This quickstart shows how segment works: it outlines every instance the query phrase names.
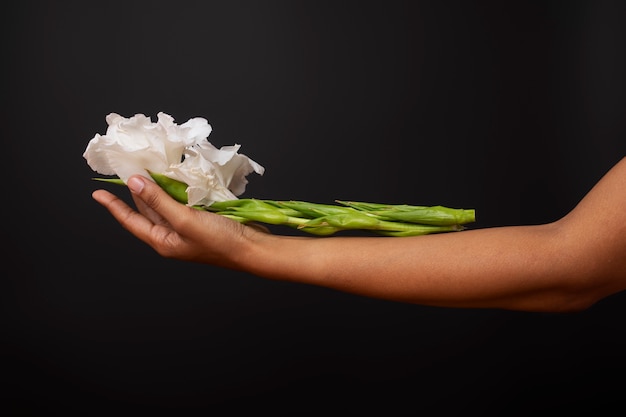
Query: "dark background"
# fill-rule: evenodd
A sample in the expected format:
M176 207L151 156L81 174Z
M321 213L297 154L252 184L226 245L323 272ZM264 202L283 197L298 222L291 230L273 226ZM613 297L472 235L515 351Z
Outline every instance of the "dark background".
M619 293L578 314L549 314L438 308L379 301L309 286L269 281L247 274L164 259L122 229L89 195L97 186L81 153L95 133L105 133L107 113L155 115L162 110L182 123L194 116L206 117L214 128L209 140L217 146L241 143L243 152L267 168L264 177L252 173L245 197L331 202L336 199L476 208L478 227L549 222L567 213L609 168L626 155L626 24L626 1L554 1L500 2L468 1L305 2L175 1L125 2L25 1L5 7L2 16L3 211L2 346L3 411L10 415L93 414L164 411L191 413L250 409L278 414L386 411L385 415L432 413L442 414L525 415L536 410L587 414L613 406L623 410L626 364L624 335L625 295ZM128 200L127 190L110 186Z

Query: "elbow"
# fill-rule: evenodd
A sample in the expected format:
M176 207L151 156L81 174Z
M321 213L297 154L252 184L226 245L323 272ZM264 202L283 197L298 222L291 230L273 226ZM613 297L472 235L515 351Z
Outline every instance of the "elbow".
M593 296L591 292L579 291L569 289L554 289L548 292L542 291L541 295L537 294L523 300L519 300L519 303L513 305L513 310L542 313L569 314L581 313L589 309L604 297Z
M551 249L548 253L551 260L551 266L544 272L552 278L545 281L553 283L549 287L542 290L547 299L551 299L550 303L544 305L548 311L563 313L576 313L586 311L604 299L626 289L626 263L623 259L624 244L616 245L605 238L580 229L579 222L572 221L566 218L552 225L553 236Z
M589 294L583 293L576 293L574 294L569 294L553 304L550 311L555 313L570 314L580 313L588 310L600 300L599 298L589 296Z
M568 279L563 281L561 288L557 290L550 306L551 311L559 313L578 313L588 310L606 298L615 294L623 290L623 288L614 285L616 281L614 277L599 273L571 274Z

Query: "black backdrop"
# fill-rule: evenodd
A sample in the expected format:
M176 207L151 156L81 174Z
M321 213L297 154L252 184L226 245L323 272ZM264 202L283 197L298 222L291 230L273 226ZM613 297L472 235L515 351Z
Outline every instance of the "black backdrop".
M25 1L5 7L2 17L2 102L4 255L6 268L2 280L2 379L8 384L0 407L13 414L85 413L168 410L178 412L254 409L283 414L387 410L387 415L436 411L445 414L524 414L534 410L584 412L612 405L623 408L625 295L617 294L580 313L560 315L425 307L374 300L314 287L268 281L247 274L163 259L122 229L89 195L97 186L81 154L94 134L106 132L105 115L168 112L180 123L194 116L206 117L214 128L209 140L217 146L241 143L242 151L266 167L265 176L252 175L244 196L328 202L338 199L417 204L436 204L477 209L477 227L549 222L565 214L626 151L624 139L626 100L626 3L605 1L242 2L238 1L63 2ZM112 187L127 199L126 189Z

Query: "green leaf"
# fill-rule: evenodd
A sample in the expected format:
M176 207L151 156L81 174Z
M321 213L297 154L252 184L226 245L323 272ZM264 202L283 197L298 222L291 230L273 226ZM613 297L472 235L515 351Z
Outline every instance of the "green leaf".
M397 237L419 236L423 235L439 233L452 232L464 230L463 226L456 225L444 226L422 225L411 224L404 230L397 230L383 229L375 231L379 234L384 236Z
M119 178L92 178L92 180L98 181L111 183L119 185L127 185Z

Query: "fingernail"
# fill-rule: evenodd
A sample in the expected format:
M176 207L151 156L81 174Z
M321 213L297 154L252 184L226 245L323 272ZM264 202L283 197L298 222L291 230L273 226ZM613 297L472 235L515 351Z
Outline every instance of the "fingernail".
M128 187L133 193L138 194L143 190L144 186L144 182L140 179L136 177L133 177L128 180L127 185Z

